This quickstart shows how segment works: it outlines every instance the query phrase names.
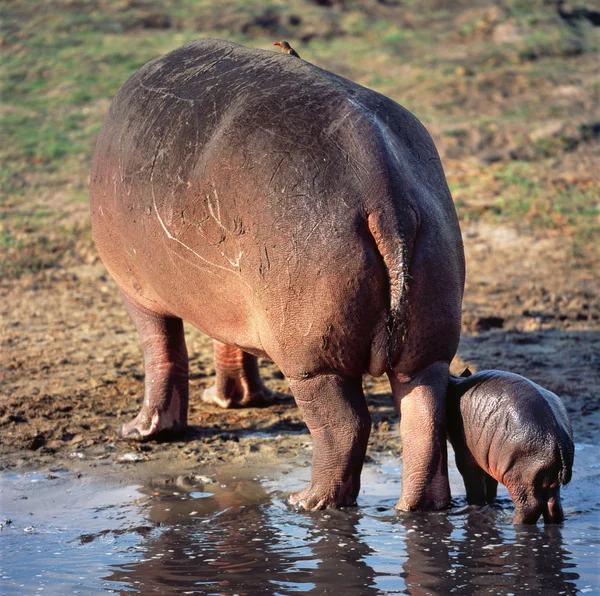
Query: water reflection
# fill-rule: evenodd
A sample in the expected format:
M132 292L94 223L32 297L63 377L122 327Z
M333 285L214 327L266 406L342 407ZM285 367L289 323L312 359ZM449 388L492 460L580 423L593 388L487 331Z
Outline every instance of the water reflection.
M220 478L215 485L201 488L214 491L210 496L201 491L202 498L192 498L198 491L183 494L177 489L151 487L147 492L153 498L147 514L153 523L162 525L162 531L146 543L144 556L138 561L116 568L108 579L144 592L152 590L181 590L186 593L227 595L280 594L299 592L320 594L345 593L377 594L374 584L375 571L365 560L374 552L356 529L363 517L354 510L298 514L290 511L284 503L266 492L258 481Z
M285 568L278 553L278 535L265 515L263 506L271 501L259 481L228 479L226 484L184 487L197 490L186 490L176 485L153 486L147 491L152 498L148 510L149 519L162 526L162 531L147 543L144 555L139 561L120 567L108 579L136 587L142 592L154 589L166 594L168 589L185 589L186 593L247 594L255 593L251 586L246 586L248 578L262 577Z
M597 492L599 473L597 448L579 454L577 474L566 495L568 519L563 526L512 527L512 506L508 497L501 497L498 507L469 508L461 497L448 512L397 514L391 509L398 495L398 470L384 466L368 466L365 490L356 509L309 513L292 512L283 501L283 490L296 488L307 479L295 468L273 470L272 480L254 477L249 469L236 476L187 477L155 479L140 487L112 485L91 477L76 479L68 475L51 481L44 477L2 475L2 514L12 521L0 523L0 593L10 595L32 594L42 589L51 593L103 593L108 589L121 593L278 595L299 593L320 594L513 594L517 595L599 593L600 525Z
M483 594L572 594L578 591L572 580L580 578L577 573L565 571L574 567L569 551L563 545L560 526L536 526L515 530L510 524L506 513L498 509L465 507L464 512L417 514L405 514L401 522L405 532L407 558L403 565L403 577L409 594L445 594L452 593L468 595Z
M313 556L318 563L310 577L315 586L310 593L319 594L335 593L340 594L363 594L367 596L378 594L375 584L376 572L367 561L378 555L363 537L360 528L364 517L356 510L330 511L324 514L318 512L310 515L313 534L320 535L320 539L312 544L311 549Z
M116 568L108 579L144 594L148 592L233 595L309 593L314 594L363 594L367 596L386 593L433 594L572 594L578 591L575 582L579 577L569 551L565 546L560 526L538 526L516 529L510 523L510 512L501 508L456 507L449 512L396 514L379 505L369 504L357 509L310 513L291 512L277 495L267 492L259 481L248 479L219 479L216 484L183 489L173 485L149 487L146 492L151 498L147 516L162 528L145 543L145 552L139 560Z

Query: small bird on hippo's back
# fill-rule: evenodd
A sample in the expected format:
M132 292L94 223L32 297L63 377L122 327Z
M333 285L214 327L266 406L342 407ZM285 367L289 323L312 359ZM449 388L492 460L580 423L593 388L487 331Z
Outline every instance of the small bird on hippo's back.
M295 51L287 41L279 41L274 43L274 46L278 46L281 48L281 52L285 54L287 54L300 58L299 54Z

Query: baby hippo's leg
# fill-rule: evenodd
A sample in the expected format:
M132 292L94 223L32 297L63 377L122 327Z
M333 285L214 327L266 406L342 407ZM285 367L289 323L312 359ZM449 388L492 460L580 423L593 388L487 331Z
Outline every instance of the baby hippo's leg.
M271 401L274 395L272 391L265 387L260 377L256 357L238 348L230 346L214 340L213 343L216 378L215 384L204 392L202 397L203 401L223 408L246 407L266 405Z
M455 455L457 467L463 479L466 491L467 501L470 505L482 505L486 504L486 476L488 476L480 466L478 465L468 449L461 449L455 446Z
M564 520L564 515L560 495L560 488L558 487L549 491L548 491L546 504L543 511L544 523L562 523Z

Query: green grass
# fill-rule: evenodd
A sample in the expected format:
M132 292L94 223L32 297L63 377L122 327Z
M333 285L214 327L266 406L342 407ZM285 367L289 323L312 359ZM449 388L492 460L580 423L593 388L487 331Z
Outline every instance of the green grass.
M492 122L498 130L518 124L523 140L534 123L549 118L572 118L571 108L554 104L545 97L560 84L582 85L598 98L598 81L590 75L583 76L575 61L598 56L600 33L583 24L574 29L566 27L556 16L553 1L504 0L504 18L516 24L522 36L517 45L497 44L488 37L460 41L457 11L428 12L416 2L405 2L396 10L409 12L410 26L402 14L368 9L360 2L348 2L345 11L333 11L305 0L292 3L282 0L216 3L206 0L149 0L143 3L126 0L90 0L84 3L67 0L15 0L0 5L0 35L2 50L0 125L0 209L2 272L3 276L55 266L89 231L85 220L68 218L87 200L87 180L94 143L110 100L122 83L147 61L197 37L221 37L255 47L272 48L273 39L289 39L308 60L389 95L413 111L424 123L440 130L440 137L462 139L467 133ZM587 230L597 223L598 186L581 190L577 185L553 193L547 181L532 182L532 170L541 169L550 178L553 167L549 162L573 150L573 137L565 135L538 140L531 163L506 161L495 165L494 175L460 182L457 204L463 218L487 218L509 224L527 219L535 226L552 227L562 217L575 229ZM531 92L529 96L517 91L497 108L492 94L473 107L469 102L474 96L484 96L486 76L502 90L514 76L524 77ZM144 29L139 21L151 14L168 15L172 26L166 29ZM487 18L482 11L462 26L465 35L477 32L478 23ZM487 209L476 208L468 197L483 193L494 198ZM275 17L276 25L265 29L252 19L267 12ZM576 142L598 143L597 137L580 127ZM582 114L580 126L591 126L594 116ZM551 205L545 214L536 215L538 204ZM451 163L448 169L452 186L456 187ZM309 33L304 44L297 37Z
M596 251L597 237L600 225L600 196L596 185L581 187L562 182L549 185L546 180L542 181L536 174L539 168L530 162L515 161L484 172L480 171L481 176L473 175L467 180L451 181L450 188L457 198L456 204L459 217L464 221L481 220L530 228L544 228L558 232L574 240L574 251L586 251L588 256Z

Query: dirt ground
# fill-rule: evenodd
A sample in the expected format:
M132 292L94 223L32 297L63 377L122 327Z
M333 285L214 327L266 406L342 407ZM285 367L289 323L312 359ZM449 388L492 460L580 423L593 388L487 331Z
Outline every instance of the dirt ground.
M452 371L498 368L522 374L559 394L567 406L578 442L600 442L600 296L598 188L600 155L600 81L597 68L600 30L585 19L559 15L553 2L524 3L516 0L425 0L421 2L277 0L269 3L107 0L82 3L20 0L9 10L0 9L0 44L5 52L7 73L0 116L5 115L6 140L0 147L0 215L0 467L75 468L83 462L121 462L130 471L135 461L171 467L309 460L311 440L282 375L271 362L260 365L267 385L279 393L276 403L268 408L224 411L200 402L201 391L214 382L210 339L187 327L191 369L190 429L180 441L131 443L117 439L117 428L137 413L143 393L142 349L115 287L95 253L88 222L87 181L94 141L113 93L141 64L195 37L215 36L273 50L273 40L290 39L304 59L377 90L402 103L424 122L439 149L461 222L468 264L462 340ZM388 380L365 377L364 384L374 423L368 458L401 451ZM588 11L600 9L597 2L587 2Z
M272 363L263 362L260 368L268 386L278 392L278 402L267 408L224 411L199 401L201 391L214 381L210 339L187 326L188 347L191 359L190 429L180 441L131 443L117 439L116 428L137 413L143 392L142 356L135 331L120 302L116 286L108 276L89 240L77 249L78 257L60 267L2 283L0 290L4 336L1 360L3 398L0 404L0 468L38 467L48 469L77 467L82 461L127 463L148 460L164 460L172 467L288 461L299 456L310 457L310 438L282 375ZM537 235L482 223L462 225L468 266L462 342L452 369L457 374L468 364L473 371L491 368L510 370L525 375L563 397L579 442L597 441L600 431L600 305L598 277L574 266L569 239L547 233ZM367 457L399 453L401 449L388 381L365 376L364 383L374 423Z

